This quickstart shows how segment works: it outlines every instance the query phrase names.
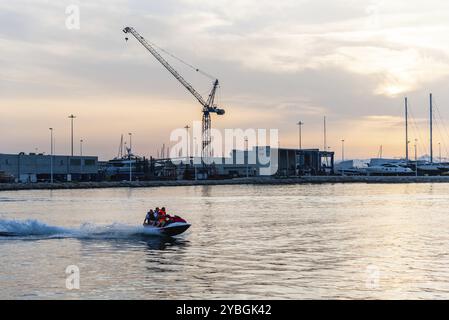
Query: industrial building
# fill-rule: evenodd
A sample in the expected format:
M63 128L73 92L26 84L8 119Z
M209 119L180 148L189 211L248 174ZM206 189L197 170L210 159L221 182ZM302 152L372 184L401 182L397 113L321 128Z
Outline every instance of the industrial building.
M269 146L257 146L247 151L237 150L233 150L229 158L216 158L212 168L218 176L238 177L271 176L287 176L310 175L328 175L334 173L334 152L328 151L321 151L318 149L300 149L272 148Z
M272 148L268 146L262 147L255 147L250 151L240 151L234 150L232 156L235 163L240 163L237 158L244 159L245 168L249 158L250 172L254 172L254 175L267 175L267 171L273 176L287 176L310 175L325 175L334 173L334 152L328 151L321 151L318 149L301 149L279 148ZM258 159L255 165L251 165L254 161L254 159ZM269 171L263 170L269 168Z
M87 181L96 180L98 172L98 158L91 156L70 156L56 155L52 156L48 155L29 153L31 154L20 153L18 154L0 154L0 171L5 175L12 176L14 181L23 183L47 181L50 181L52 172L54 181Z
M284 176L303 175L328 175L334 173L334 152L328 151L321 151L318 149L282 149L278 149L279 164L278 175Z

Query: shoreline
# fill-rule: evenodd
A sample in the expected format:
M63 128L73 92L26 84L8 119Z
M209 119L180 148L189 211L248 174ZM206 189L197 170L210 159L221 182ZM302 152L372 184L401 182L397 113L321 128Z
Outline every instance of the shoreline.
M223 180L178 180L156 181L135 181L131 182L127 181L107 182L82 182L46 183L0 183L0 191L39 190L83 189L118 188L139 188L162 187L185 186L229 185L282 185L305 184L326 184L349 183L398 184L396 183L449 183L449 176L352 176L304 176L302 177L281 178L265 177L239 178Z

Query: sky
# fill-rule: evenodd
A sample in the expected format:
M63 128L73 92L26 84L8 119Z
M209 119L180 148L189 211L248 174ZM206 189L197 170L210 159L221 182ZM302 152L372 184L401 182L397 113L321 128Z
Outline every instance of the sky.
M298 121L302 121L302 145L306 148L323 148L323 116L327 118L327 144L341 159L341 140L345 139L345 159L377 157L381 144L384 157L401 157L405 154L404 97L408 96L410 113L410 154L414 154L415 138L418 156L429 153L428 113L429 93L433 92L435 109L434 150L440 145L443 158L449 155L449 135L444 122L449 116L449 40L449 3L441 0L376 1L370 0L237 0L177 0L151 1L99 0L95 1L35 0L0 1L0 153L50 152L49 126L54 128L56 153L68 154L70 150L70 114L75 114L75 150L79 153L79 140L84 139L84 154L97 155L104 160L117 155L121 134L133 133L133 152L146 156L155 155L164 143L168 145L171 131L201 120L201 106L134 38L125 41L124 26L132 26L149 41L220 80L217 102L227 113L223 116L212 116L212 127L220 129L231 128L278 129L281 147L298 147ZM213 81L167 55L167 60L205 97L208 93ZM79 29L66 27L72 12L65 9L74 5L79 8Z

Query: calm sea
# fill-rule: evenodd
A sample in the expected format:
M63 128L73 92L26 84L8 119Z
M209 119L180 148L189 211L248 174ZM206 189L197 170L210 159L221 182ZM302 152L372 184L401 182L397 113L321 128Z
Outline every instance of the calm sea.
M0 192L0 233L16 236L0 236L0 298L5 299L119 299L290 299L329 298L346 299L449 298L449 184L325 184L286 186L209 186L152 188ZM169 213L179 214L193 224L190 230L173 240L141 234L145 211L156 206L167 206ZM67 266L75 266L79 269L80 289L70 290L66 286Z

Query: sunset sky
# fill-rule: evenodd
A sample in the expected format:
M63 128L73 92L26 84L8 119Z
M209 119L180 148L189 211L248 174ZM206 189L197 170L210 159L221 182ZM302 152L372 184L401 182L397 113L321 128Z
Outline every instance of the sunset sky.
M123 26L132 26L149 40L219 79L221 84L217 102L227 111L224 117L213 116L212 123L215 128L279 128L281 147L298 146L298 120L303 121L303 147L323 147L323 116L327 117L328 143L340 158L340 139L346 140L346 158L367 158L376 156L382 144L384 157L404 156L403 99L408 96L413 117L410 127L411 154L417 137L419 156L428 153L428 96L431 91L435 97L436 114L434 151L440 143L444 157L449 149L449 129L442 125L449 115L449 2L440 1L291 0L275 1L261 0L215 1L185 0L143 1L106 0L86 1L42 0L0 0L0 153L33 152L49 152L49 127L55 128L57 154L67 154L70 149L68 114L75 113L75 140L85 139L84 153L107 159L116 156L121 134L132 132L135 152L142 155L156 155L156 150L169 141L170 131L201 119L200 105L135 39L124 40ZM207 96L212 81L167 56L168 61L202 94ZM80 7L80 30L66 28L66 7L73 4Z

